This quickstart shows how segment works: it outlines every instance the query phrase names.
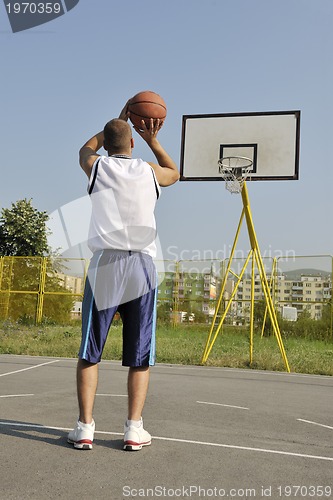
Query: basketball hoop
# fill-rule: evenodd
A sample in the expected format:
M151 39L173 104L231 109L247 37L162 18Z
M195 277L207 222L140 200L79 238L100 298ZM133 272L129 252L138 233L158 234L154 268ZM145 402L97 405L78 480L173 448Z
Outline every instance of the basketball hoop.
M238 156L228 156L218 160L219 172L225 182L225 186L228 191L232 193L239 193L242 191L243 185L246 179L249 175L252 169L253 162L250 158Z

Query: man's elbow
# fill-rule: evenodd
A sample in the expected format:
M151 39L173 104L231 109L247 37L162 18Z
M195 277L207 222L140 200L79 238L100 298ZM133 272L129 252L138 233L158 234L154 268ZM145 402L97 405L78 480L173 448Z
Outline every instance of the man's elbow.
M84 144L79 150L79 158L80 158L84 155L85 155L89 152L90 154L91 150L91 149L86 146L88 145Z
M171 171L173 172L169 174L167 179L164 180L166 181L159 184L163 187L167 187L170 186L174 184L180 179L180 175L178 171Z
M179 181L180 177L180 174L177 170L175 173L174 179L174 183L178 181Z
M82 168L83 153L83 148L85 147L81 147L79 151L79 163Z
M91 149L89 147L88 149L86 145L84 145L80 148L79 153L79 164L83 169L87 161L87 159L92 153Z

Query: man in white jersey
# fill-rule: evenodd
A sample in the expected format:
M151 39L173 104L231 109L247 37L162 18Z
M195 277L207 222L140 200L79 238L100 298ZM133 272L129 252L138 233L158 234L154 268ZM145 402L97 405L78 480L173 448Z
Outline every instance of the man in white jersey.
M157 164L131 158L134 145L131 128L128 123L128 101L117 119L113 119L105 125L104 130L88 140L80 150L80 164L89 179L88 190L92 203L92 215L90 224L88 245L93 253L86 282L82 310L82 339L77 368L77 389L79 409L79 416L75 429L68 434L68 442L78 449L92 449L95 426L93 418L93 409L98 380L98 366L111 323L116 312L120 313L123 323L123 365L129 367L128 378L128 415L124 427L124 449L134 451L151 444L151 435L143 429L142 413L149 384L149 366L154 365L156 313L156 272L153 260L156 254L155 236L156 232L154 213L155 204L160 194L160 186L165 187L173 184L180 178L177 166L158 141L157 135L163 123L158 120L151 119L149 129L142 120L142 128L133 127L145 141L155 156ZM103 145L109 156L96 154Z

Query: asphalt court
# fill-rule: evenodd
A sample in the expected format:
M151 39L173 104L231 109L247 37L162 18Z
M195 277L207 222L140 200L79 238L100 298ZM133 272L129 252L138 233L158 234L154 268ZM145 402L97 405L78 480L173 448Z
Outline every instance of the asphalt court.
M123 424L127 408L126 384L128 371L118 362L102 361L95 407L96 433L92 452L75 450L66 440L68 430L73 426L77 417L75 378L76 359L1 355L0 360L0 443L1 455L0 499L75 499L179 498L333 498L333 377L231 369L157 364L151 371L150 387L144 414L145 427L153 436L152 445L139 452L126 452L122 450Z

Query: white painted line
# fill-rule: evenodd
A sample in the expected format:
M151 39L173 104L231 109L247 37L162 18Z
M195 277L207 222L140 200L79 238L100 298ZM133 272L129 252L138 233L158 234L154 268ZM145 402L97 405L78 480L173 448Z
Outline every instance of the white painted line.
M206 442L187 440L172 438L158 437L154 436L153 439L169 441L179 442L191 444L196 444L210 446L215 447L219 447L233 449L266 453L282 455L297 457L315 459L324 460L333 462L333 457L318 456L312 455L281 451L277 450L248 447L243 446L229 445L217 443Z
M249 410L249 408L238 406L224 404L211 402L199 401L195 401L200 404L212 405L225 407L232 408L247 410Z
M60 360L58 359L56 360L44 363L30 367L19 370L13 371L14 372L9 372L2 374L0 374L0 378L1 377L9 375L18 373L29 370L43 366L58 362Z
M73 428L56 427L52 426L46 426L38 424L28 424L12 422L6 422L0 421L0 425L6 426L21 427L26 428L47 429L54 430L67 431L71 431ZM117 435L119 435L123 436L123 433L112 432L104 431L95 431L95 434Z
M311 455L291 452L286 452L278 450L266 449L225 444L190 440L164 437L152 436L152 439L164 441L174 442L207 446L216 447L246 451L253 451L255 452L282 455L286 456L303 458L314 459L333 462L333 457ZM0 421L0 426L19 427L41 429L45 429L65 431L69 431L73 428L68 428L48 426L33 424L28 424L5 422ZM118 436L123 436L123 433L118 432L100 431L95 431L95 434L113 435Z
M0 395L0 398L4 398L21 397L34 396L34 394L17 394L15 395Z
M315 422L310 421L302 419L297 419L298 421L307 423L318 426L326 428L333 430L333 427L331 426L326 425Z
M328 375L324 375L306 374L291 372L292 373L285 372L262 370L249 369L233 368L213 366L213 367L202 366L180 365L165 364L161 363L156 363L155 368L166 368L182 370L211 371L217 371L243 374L249 376L247 375L255 374L265 376L269 375L276 376L285 376L289 378L303 378L326 379L332 381L332 376Z
M96 394L96 396L111 397L126 397L126 398L128 397L127 394Z
M165 368L183 370L208 371L217 371L243 374L247 376L252 374L256 374L264 376L268 375L277 376L284 376L290 378L309 378L332 381L332 376L326 375L305 374L292 372L291 373L285 372L249 369L236 368L220 367L216 366L210 367L204 365L200 366L183 365L164 363L156 363L155 368ZM51 358L52 357L40 356L35 356L8 354L0 354L0 360L3 356L4 359L18 358L23 359ZM99 366L112 365L125 369L127 368L122 366L121 361L113 360L102 360ZM61 361L69 361L77 363L77 358L70 358L62 357ZM60 361L58 358L57 361Z

